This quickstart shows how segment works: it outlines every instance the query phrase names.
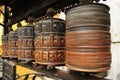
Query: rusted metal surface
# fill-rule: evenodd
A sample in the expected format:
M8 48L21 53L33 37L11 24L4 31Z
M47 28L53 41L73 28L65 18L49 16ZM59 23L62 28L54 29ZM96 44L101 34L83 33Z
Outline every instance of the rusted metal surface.
M18 43L17 45L18 40L18 36L17 31L10 31L9 33L8 40L8 44L9 48L8 49L10 59L11 58L17 58L18 56Z
M19 27L18 30L18 59L21 60L25 60L29 61L34 60L34 26L32 25L33 26L29 26Z
M7 35L3 35L2 38L2 56L3 58L8 57L9 57L8 52L8 33Z
M110 70L111 56L110 47L111 39L109 29L110 23L110 19L109 8L107 5L95 3L93 4L84 4L75 6L67 11L67 25L66 42L66 49L67 47L66 56L66 64L69 69L78 71L89 72L103 72L108 70L109 68Z
M65 64L65 21L60 19L54 19L50 18L52 19L42 19L37 22L35 28L36 37L35 40L35 57L36 63L44 65L58 65Z
M90 3L92 4L83 4L75 6L67 11L67 21L66 23L67 29L73 27L85 26L87 27L91 26L95 27L96 25L96 28L101 26L102 27L109 27L110 23L110 14L108 13L109 11L109 7L106 5L105 5L98 3L97 4L93 3L94 4Z

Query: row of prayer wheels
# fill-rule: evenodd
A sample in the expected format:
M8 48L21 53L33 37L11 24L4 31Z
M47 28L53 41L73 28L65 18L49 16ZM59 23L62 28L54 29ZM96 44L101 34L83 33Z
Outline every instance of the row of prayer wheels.
M23 26L19 27L16 31L10 31L8 35L3 35L2 40L3 44L2 45L3 52L2 57L18 58L18 60L31 61L35 61L35 63L42 65L50 65L55 66L67 64L65 65L71 70L79 71L84 72L103 72L109 70L111 61L110 42L111 44L110 33L110 20L109 7L106 5L98 3L90 3L88 4L79 4L74 6L66 11L66 23L65 21L61 19L51 18L41 19L37 21L35 25L31 24L26 25L28 26Z

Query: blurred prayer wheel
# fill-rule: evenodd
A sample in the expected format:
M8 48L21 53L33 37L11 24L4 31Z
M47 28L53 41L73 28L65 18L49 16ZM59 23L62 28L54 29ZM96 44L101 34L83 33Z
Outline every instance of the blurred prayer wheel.
M2 35L2 57L4 58L8 57L6 58L10 57L8 55L8 34L4 35Z
M18 58L19 60L32 61L34 60L34 26L32 25L26 25L28 26L19 27L18 30Z
M72 70L86 72L105 72L105 71L110 69L111 57L110 47L111 41L110 37L111 38L109 30L110 30L110 19L109 8L107 5L96 3L92 3L88 4L80 4L76 6L73 7L67 11L67 21L66 28L67 26L66 37L66 64L69 69Z
M46 19L42 19L37 22L35 28L35 32L36 36L35 41L35 61L37 64L46 65L50 65L54 66L57 65L61 65L65 64L65 21L60 19L53 18L50 18Z
M9 48L8 49L9 53L9 57L12 58L17 58L18 54L18 44L17 46L18 36L17 31L10 31L8 37L8 44Z

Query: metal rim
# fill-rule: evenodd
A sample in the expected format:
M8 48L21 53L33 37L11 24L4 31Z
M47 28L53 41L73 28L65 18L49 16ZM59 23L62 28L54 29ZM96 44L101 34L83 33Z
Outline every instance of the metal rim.
M71 8L67 10L66 11L67 14L69 11L72 11L70 10L80 6L93 5L100 5L106 7L106 10L107 8L109 12L110 8L108 5L100 3L88 3L86 4L80 4L76 5Z

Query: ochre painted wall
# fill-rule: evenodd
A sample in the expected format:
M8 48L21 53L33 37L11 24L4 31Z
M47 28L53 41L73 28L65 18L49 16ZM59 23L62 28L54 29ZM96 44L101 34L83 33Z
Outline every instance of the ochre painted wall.
M2 47L1 49L2 42L1 38L3 33L3 28L0 24L0 56L2 53ZM3 24L3 20L4 18L2 14L0 12L0 23ZM2 10L4 9L3 6L0 6L0 10L4 11Z

